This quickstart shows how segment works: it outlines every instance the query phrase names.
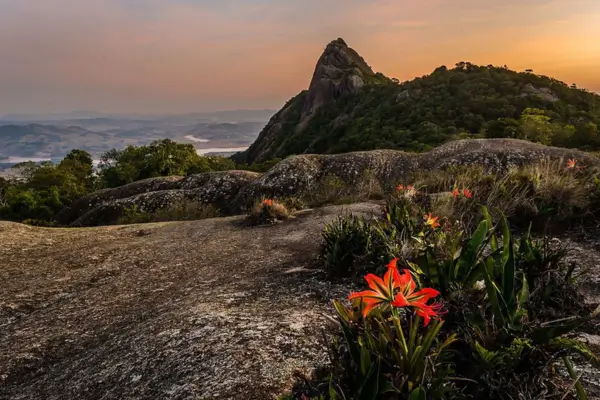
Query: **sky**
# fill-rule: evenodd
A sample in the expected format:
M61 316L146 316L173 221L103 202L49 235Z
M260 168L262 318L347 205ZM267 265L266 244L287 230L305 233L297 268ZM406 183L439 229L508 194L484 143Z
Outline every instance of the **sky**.
M308 85L317 60L327 43L340 37L361 54L374 70L403 81L427 74L440 65L451 66L462 60L480 64L506 65L515 70L533 69L535 73L548 75L600 93L600 0L145 0L0 0L0 115L10 113L45 113L91 110L103 112L180 113L232 109L278 109L283 103Z

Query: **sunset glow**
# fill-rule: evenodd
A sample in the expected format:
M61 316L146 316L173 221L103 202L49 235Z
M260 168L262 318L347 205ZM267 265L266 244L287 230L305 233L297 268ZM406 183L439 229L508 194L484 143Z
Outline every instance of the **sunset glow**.
M279 108L287 99L308 86L317 58L330 40L341 37L364 57L374 70L403 81L429 73L439 65L467 61L479 64L507 65L514 70L533 69L535 73L548 75L600 93L600 0L421 0L171 0L0 0L0 114L20 112L59 112L81 109L115 112L182 112L245 108Z

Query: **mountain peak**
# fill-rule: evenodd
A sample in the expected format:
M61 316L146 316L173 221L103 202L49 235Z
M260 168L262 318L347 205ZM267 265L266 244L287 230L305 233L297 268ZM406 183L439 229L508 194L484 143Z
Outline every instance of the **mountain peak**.
M345 42L343 38L339 38L330 42L328 46L339 46L348 47L347 43Z
M371 68L357 52L348 46L342 38L339 38L330 42L327 46L317 62L315 69L308 91L302 114L303 120L310 116L320 107L338 98L343 94L356 92L363 86L375 77L375 74Z

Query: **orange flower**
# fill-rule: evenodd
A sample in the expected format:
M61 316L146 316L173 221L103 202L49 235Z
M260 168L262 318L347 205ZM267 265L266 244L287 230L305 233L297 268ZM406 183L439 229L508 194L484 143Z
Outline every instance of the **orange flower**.
M460 191L459 193L459 189L455 187L451 193L452 197L456 198L457 196L458 198Z
M577 162L575 159L569 159L567 163L567 168L571 169L575 167Z
M437 222L439 218L440 217L433 217L431 213L424 215L425 223L427 225L434 229L440 226L441 225Z
M472 193L469 189L465 188L464 190L463 188L463 194L466 198L470 198L469 199L473 197L472 194Z
M401 184L399 184L396 189L399 191L403 191L404 190L404 186Z
M262 205L265 206L272 206L273 204L273 200L269 199L265 199L262 201Z
M363 317L365 317L375 308L382 306L390 305L394 307L411 307L415 309L416 314L423 317L425 326L429 323L431 319L439 316L442 312L442 304L434 302L428 305L427 302L440 294L437 290L430 288L424 288L415 292L416 284L410 272L406 269L400 273L397 268L397 258L388 263L388 269L383 278L383 279L373 274L368 274L365 278L368 283L370 290L352 293L349 297L349 300L360 298L363 303Z
M432 318L437 316L441 313L442 305L441 303L433 303L428 305L427 302L431 299L438 296L440 292L432 288L424 288L415 293L416 285L409 271L405 271L400 274L398 281L400 289L391 305L395 307L413 307L417 315L424 317L424 327L428 324Z
M396 266L398 259L393 259L388 265L388 269L383 278L383 279L373 274L368 274L365 278L371 290L367 290L353 293L349 296L349 300L360 298L363 302L363 316L366 317L370 311L377 307L387 304L391 304L395 299L394 291L403 283L401 275L400 275Z
M418 301L411 304L415 309L416 314L424 318L424 326L427 326L431 319L432 318L438 318L444 313L442 310L443 304L435 302L431 304L427 305L425 301Z

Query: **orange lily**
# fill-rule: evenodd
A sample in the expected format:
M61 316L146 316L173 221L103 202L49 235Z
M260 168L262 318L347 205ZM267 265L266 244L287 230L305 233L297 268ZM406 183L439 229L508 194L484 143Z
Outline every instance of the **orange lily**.
M424 327L430 322L431 318L438 316L441 311L442 304L438 303L427 304L428 301L433 298L438 296L440 292L432 288L424 288L417 292L415 292L416 284L408 271L406 271L400 275L399 281L400 285L400 290L391 304L395 307L413 307L417 315L424 317Z
M577 162L575 159L569 159L567 163L567 168L571 169L575 167Z
M437 222L439 218L440 217L433 217L431 213L429 213L424 215L425 223L427 225L434 229L440 226L441 225Z
M273 204L273 200L269 199L265 199L262 201L262 205L265 206L272 206Z
M451 193L452 197L458 197L460 192L459 192L458 188L455 187Z
M472 193L469 189L465 188L464 190L463 188L463 194L466 198L470 198L469 199L473 197L472 194Z
M424 326L427 326L431 319L434 318L439 317L443 314L442 309L443 305L440 303L434 303L427 305L425 301L418 301L411 304L415 309L415 313L423 318L424 322Z
M367 316L371 310L382 305L391 304L395 299L394 291L403 283L401 275L400 275L396 266L398 259L393 259L388 265L388 269L383 278L383 279L373 274L367 274L365 278L370 288L370 290L352 293L349 297L349 300L360 298L363 303L363 317Z

